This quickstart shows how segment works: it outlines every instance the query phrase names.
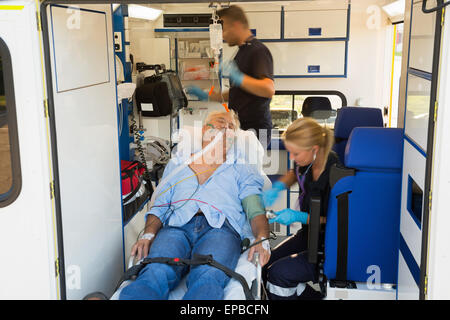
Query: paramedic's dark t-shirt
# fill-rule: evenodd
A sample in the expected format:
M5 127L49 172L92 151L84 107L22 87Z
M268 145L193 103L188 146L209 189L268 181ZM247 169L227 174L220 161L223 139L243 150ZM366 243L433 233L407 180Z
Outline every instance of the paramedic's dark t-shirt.
M326 216L327 214L328 206L331 189L329 181L330 175L331 167L335 164L341 165L338 155L334 151L330 151L324 170L319 177L317 181L313 181L312 170L308 170L305 177L305 188L306 193L300 210L306 212L310 213L310 207L311 197L315 196L320 198L321 204L321 209L320 216ZM299 168L299 174L303 174L306 170L308 166ZM297 165L294 161L294 174L296 171Z
M270 111L270 105L271 99L267 98L259 97L232 85L229 92L229 106L238 113L240 123L243 130L254 129L272 129L272 121ZM269 78L273 80L273 59L271 54L267 47L256 38L252 38L244 44L240 46L234 60L242 73L257 79Z

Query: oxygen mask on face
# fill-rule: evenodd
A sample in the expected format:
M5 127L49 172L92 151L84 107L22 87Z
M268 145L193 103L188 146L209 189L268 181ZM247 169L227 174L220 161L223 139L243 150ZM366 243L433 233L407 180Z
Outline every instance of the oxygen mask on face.
M235 141L236 135L236 131L232 128L228 128L225 126L219 126L215 127L215 126L209 123L206 125L211 128L205 131L203 138L204 141L209 142L207 141L211 141L214 139L219 135L222 137L218 137L220 144L220 139L223 147L225 143L225 146L227 150L232 146Z

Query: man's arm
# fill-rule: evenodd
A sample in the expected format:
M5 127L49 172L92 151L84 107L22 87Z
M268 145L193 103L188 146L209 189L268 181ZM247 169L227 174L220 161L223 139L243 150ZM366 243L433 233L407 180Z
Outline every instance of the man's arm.
M244 74L243 80L240 88L248 92L257 96L267 98L271 98L275 93L275 89L274 82L271 78L257 79L252 77Z
M269 226L268 221L265 214L265 209L263 205L261 196L258 194L253 194L255 195L250 195L243 199L242 202L243 208L246 213L251 225L253 235L255 236L255 243L261 241L263 238L268 239L270 234ZM251 247L248 254L248 259L250 262L253 258L255 252L259 253L261 266L264 266L268 261L270 257L270 246L267 240L264 241Z
M132 248L131 252L131 256L137 256L138 260L147 256L149 252L149 249L156 235L161 228L166 219L165 217L168 210L167 206L163 205L165 203L170 203L173 195L173 189L169 182L163 186L161 185L163 191L158 193L152 207L145 215L146 222L144 230L144 235L148 235L144 238L142 238L137 241ZM168 174L172 171L175 165L171 159L165 168L161 181L164 181Z
M269 227L268 220L265 215L266 214L262 214L255 217L250 221L253 234L255 237L260 239L264 237L265 238L267 239L270 235L270 231Z
M159 218L152 214L149 214L147 217L144 233L148 235L153 235L152 239L139 239L134 245L131 250L131 256L136 256L137 252L137 259L139 260L146 257L148 255L151 244L153 242L154 238L162 226L162 224Z
M262 267L269 261L270 257L270 245L268 241L270 235L270 231L268 221L264 213L255 217L251 221L251 225L253 234L255 237L255 242L261 241L263 238L268 239L256 245L251 247L247 257L250 262L253 258L255 252L259 252L259 260Z

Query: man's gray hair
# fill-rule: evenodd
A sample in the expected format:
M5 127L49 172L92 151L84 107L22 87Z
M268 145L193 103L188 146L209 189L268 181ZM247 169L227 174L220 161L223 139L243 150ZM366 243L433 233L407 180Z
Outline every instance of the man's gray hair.
M235 130L240 129L240 122L238 116L234 110L229 110L229 112L225 111L213 111L209 113L205 119L204 124L206 124L210 122L213 119L221 115L226 115L230 114L234 124Z

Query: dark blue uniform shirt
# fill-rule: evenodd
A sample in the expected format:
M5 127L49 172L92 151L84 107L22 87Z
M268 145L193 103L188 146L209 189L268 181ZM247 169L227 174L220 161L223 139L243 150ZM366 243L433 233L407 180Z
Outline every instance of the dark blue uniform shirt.
M272 127L272 121L270 111L270 106L271 98L258 97L236 86L231 86L229 93L229 107L238 113L240 123L243 130L254 129L258 132L258 129L269 129L269 135ZM273 80L273 59L271 53L265 45L257 39L252 36L245 44L241 45L234 59L241 72L253 78L260 79L269 78Z

